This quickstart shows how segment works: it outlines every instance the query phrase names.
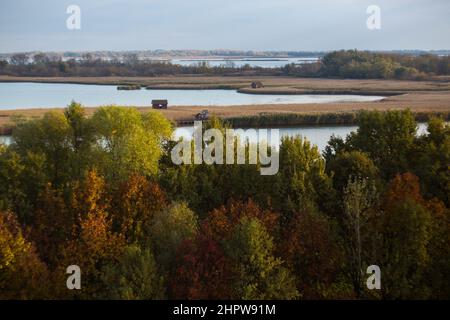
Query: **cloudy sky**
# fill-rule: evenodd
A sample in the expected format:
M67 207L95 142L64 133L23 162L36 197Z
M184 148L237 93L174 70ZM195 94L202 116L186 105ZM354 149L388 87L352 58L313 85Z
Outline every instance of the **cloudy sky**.
M450 49L450 0L444 0L160 0L0 0L0 52L30 51L34 50L53 51L177 49L226 49L261 50L302 50L309 51L353 48L376 50L405 49ZM66 10L69 5L78 5L81 10L81 30L69 30L66 26L67 15ZM369 30L365 24L369 15L365 12L369 5L378 5L381 9L381 30Z

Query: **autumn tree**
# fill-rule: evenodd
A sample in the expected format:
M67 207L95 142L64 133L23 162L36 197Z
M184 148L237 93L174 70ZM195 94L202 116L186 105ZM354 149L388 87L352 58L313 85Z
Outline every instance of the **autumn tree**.
M306 210L296 214L292 220L287 230L283 235L283 244L280 251L281 256L285 259L287 265L294 274L296 278L296 287L302 295L302 299L321 299L349 297L349 290L339 288L345 286L339 278L343 262L343 255L340 251L341 243L336 232L335 228L324 214L311 210Z
M0 299L44 299L49 297L48 286L49 280L47 267L39 258L34 249L33 245L24 238L23 233L16 218L13 214L0 212Z
M70 239L75 221L75 217L72 212L67 206L62 192L53 188L49 183L45 189L39 197L33 216L32 226L30 234L35 243L40 255L50 266L54 266L60 256L60 250L61 246Z
M448 299L450 296L450 287L446 284L450 283L450 210L440 201L434 198L425 205L430 212L432 217L431 238L428 247L428 252L430 256L430 262L429 266L425 272L425 276L428 286L430 289L431 298L436 299Z
M219 243L200 231L196 238L184 241L179 247L177 257L176 268L170 281L171 297L177 299L187 299L191 300L206 299L229 299L233 296L230 284L231 276L231 265L229 260L225 254L222 247Z
M91 214L82 220L80 233L67 243L62 250L63 259L60 273L65 273L65 268L70 265L78 265L81 269L83 273L83 286L79 293L75 291L74 295L84 298L100 298L104 289L104 285L101 279L103 267L116 261L123 251L124 245L124 239L119 235L111 232L110 222L107 218L105 214ZM65 285L65 282L60 284Z
M214 239L219 242L230 237L234 229L243 218L256 218L263 223L267 230L272 233L277 233L278 229L278 214L271 211L262 209L250 199L246 202L231 200L225 205L218 208L209 213L207 218L202 222L202 230Z
M83 273L84 285L79 295L85 298L96 298L100 297L103 286L101 279L102 270L103 266L113 263L121 254L125 245L125 241L123 235L113 232L111 219L108 214L109 204L104 202L104 183L102 178L93 171L88 174L87 182L79 187L73 202L73 207L76 214L77 220L73 228L71 239L61 247L62 256L60 266L60 276L65 272L65 268L70 265L78 265L81 269Z
M382 296L387 299L397 299L426 298L429 294L423 276L430 263L430 258L428 247L430 242L432 221L430 213L424 205L420 190L419 178L409 173L397 176L392 181L385 197L383 214L380 219L379 232L381 236L381 243L382 249L379 257L380 265L383 275Z
M129 243L137 242L144 243L145 237L144 226L148 224L156 213L162 210L167 206L167 202L165 194L161 189L157 183L148 181L145 177L139 175L133 174L123 183L119 187L112 198L111 209L111 214L113 218L113 225L115 229L124 235Z
M111 196L108 193L107 186L102 176L94 169L85 173L83 180L74 182L72 187L71 208L76 219L75 223L77 224L89 215L101 214L110 209Z

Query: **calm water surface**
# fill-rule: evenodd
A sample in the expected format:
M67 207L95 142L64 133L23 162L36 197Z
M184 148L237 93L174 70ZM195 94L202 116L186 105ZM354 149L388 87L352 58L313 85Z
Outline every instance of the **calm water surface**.
M242 67L246 65L250 65L251 67L272 68L278 68L283 67L289 64L296 64L296 65L308 63L313 63L318 61L318 58L313 57L309 58L253 58L231 59L217 59L212 58L208 59L204 58L198 58L190 59L186 58L172 59L171 63L183 66L193 66L197 65L201 63L207 63L211 67L229 66L238 67Z
M309 127L299 127L277 128L280 132L280 139L274 146L279 147L282 137L288 136L289 137L300 136L304 137L313 144L318 146L319 151L324 151L332 135L344 138L349 134L357 130L358 126L313 126ZM175 130L174 139L177 140L182 137L186 139L191 139L193 135L193 126L188 127L180 127ZM426 133L427 125L425 124L418 124L418 134L421 135ZM258 141L254 139L250 139L251 144ZM268 129L269 133L270 129Z
M0 144L4 144L8 145L10 144L12 140L10 136L0 136Z
M298 104L313 103L354 102L377 101L384 98L380 96L336 95L264 95L242 94L232 90L137 90L127 91L117 90L117 86L103 85L53 84L39 83L0 83L0 110L9 110L27 108L65 107L73 100L87 106L98 106L112 104L127 106L150 106L153 99L168 99L169 105L190 106L221 106L267 104Z

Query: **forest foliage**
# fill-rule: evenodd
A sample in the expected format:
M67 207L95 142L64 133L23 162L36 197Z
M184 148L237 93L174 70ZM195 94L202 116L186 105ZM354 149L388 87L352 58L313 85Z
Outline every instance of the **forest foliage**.
M256 165L174 165L170 159L172 124L157 112L142 114L133 108L103 107L88 119L82 106L73 102L64 113L47 113L43 119L18 122L11 146L0 146L0 298L5 299L406 299L450 299L450 127L440 118L431 118L425 135L417 135L417 124L410 111L364 112L361 117L358 130L347 137L332 137L324 153L302 137L284 138L280 147L280 172L274 176L261 176ZM382 290L369 291L365 284L366 268L371 265L379 265L382 273ZM77 264L82 270L81 290L67 290L66 267ZM224 124L214 118L208 126L220 127Z

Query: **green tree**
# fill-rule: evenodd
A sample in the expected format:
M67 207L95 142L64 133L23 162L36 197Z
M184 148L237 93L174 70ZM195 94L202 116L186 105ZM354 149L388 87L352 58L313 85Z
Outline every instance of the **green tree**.
M163 278L159 273L154 257L149 249L142 250L139 246L132 245L125 248L124 252L117 263L108 265L103 269L102 279L105 284L106 289L104 294L106 299L123 300L144 300L163 299L165 295L165 290Z
M385 179L389 179L400 173L408 171L410 166L411 152L416 138L417 124L411 111L407 110L405 111L399 111L379 112L375 111L367 112L362 112L359 117L359 127L356 133L352 133L347 139L347 143L351 149L366 152L380 170L380 172Z
M295 286L295 281L289 270L284 267L282 260L273 256L274 245L272 237L268 234L262 223L257 219L251 219L243 218L233 232L231 239L227 241L225 246L227 254L232 260L237 274L233 280L234 295L236 299L253 300L278 299L294 299L300 296Z
M357 297L360 297L363 291L363 275L364 255L363 248L365 241L370 235L371 227L367 228L367 224L371 217L372 211L370 210L377 199L377 193L375 188L367 179L349 178L348 183L344 191L343 207L344 215L342 220L345 237L345 246L348 263L348 271Z
M342 191L346 186L350 177L353 178L366 179L372 181L372 182L376 180L378 175L378 169L368 155L359 151L352 151L348 152L339 153L328 162L327 163L327 169L333 173L333 183L335 190Z
M42 154L38 154L31 152L27 152L25 156L21 157L18 153L11 148L0 150L0 210L10 210L16 213L21 223L31 224L33 207L34 207L40 194L44 190L48 180L45 171L45 156Z
M195 237L198 227L197 215L184 203L173 203L172 205L154 214L153 219L147 224L146 228L147 234L150 239L149 245L153 250L158 265L166 272L171 272L174 266L178 248L183 241Z
M16 128L13 133L13 140L12 149L16 151L21 157L25 158L30 153L45 155L45 171L48 178L54 186L58 186L66 182L70 171L69 162L71 147L69 138L70 126L65 116L59 112L47 112L42 119L35 120L18 123Z
M427 287L427 281L424 277L426 271L430 264L429 245L431 239L432 223L432 216L422 202L418 178L409 173L401 175L397 175L391 182L383 203L384 212L379 218L378 230L381 240L378 261L383 274L382 296L387 299L398 299L427 298L430 293Z
M418 138L414 147L413 156L411 157L412 171L420 177L421 185L424 195L428 198L437 197L448 206L450 205L450 172L449 168L450 158L450 126L439 118L431 118L428 123L428 134Z
M143 116L135 109L131 108L123 108L112 106L99 108L94 114L92 118L93 125L96 129L96 135L100 160L98 164L102 172L109 181L123 181L132 173L136 173L144 175L155 175L158 171L158 162L162 153L161 140L166 137L171 128L171 124L167 119L160 117L151 115ZM158 127L153 127L154 123L158 123Z
M165 152L168 154L161 160L161 173L160 180L161 184L174 201L186 201L192 209L198 213L201 218L205 217L208 212L224 204L230 199L246 201L250 197L260 204L265 205L270 201L272 194L273 178L266 176L261 176L258 164L245 164L209 165L205 164L197 165L174 165L170 158L170 152ZM218 129L224 134L230 125L216 117L212 117L208 122L204 123L203 129ZM236 139L234 144L235 148L235 158L237 153L237 145L244 145L246 141L239 141ZM166 150L171 150L174 144L169 142ZM248 159L249 150L247 145L246 152L246 156ZM225 146L222 154L226 155Z
M308 140L298 137L286 137L282 139L282 143L280 147L280 170L278 174L273 177L272 192L273 206L283 214L286 222L292 213L313 206L323 207L332 195L332 181L325 171L325 163L317 147L312 145Z
M71 176L75 179L81 179L83 176L85 171L90 168L91 164L94 162L95 158L92 147L95 141L94 138L95 129L87 118L85 110L79 103L73 102L63 111L69 125L68 139L69 138L72 151L69 158L71 171Z
M383 243L384 253L381 266L384 277L382 289L384 298L391 299L401 299L426 298L429 293L426 289L423 277L425 271L429 263L429 255L427 248L430 238L429 228L431 223L430 214L424 207L410 199L406 200L394 206L387 211L383 226Z

